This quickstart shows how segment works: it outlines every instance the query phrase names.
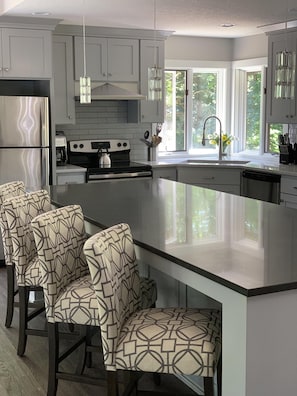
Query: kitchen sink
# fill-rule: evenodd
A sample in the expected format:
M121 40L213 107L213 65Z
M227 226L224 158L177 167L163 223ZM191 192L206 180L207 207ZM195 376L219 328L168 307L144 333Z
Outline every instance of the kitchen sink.
M190 160L183 161L183 163L194 164L224 164L228 165L237 164L246 164L250 161L240 160L231 160L225 159L221 160L211 159L189 159Z

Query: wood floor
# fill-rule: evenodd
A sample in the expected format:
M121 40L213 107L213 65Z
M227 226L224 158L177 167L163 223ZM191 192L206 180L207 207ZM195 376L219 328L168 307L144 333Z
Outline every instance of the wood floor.
M48 355L47 337L28 336L28 341L25 357L19 358L16 353L18 333L18 309L16 309L11 328L7 329L4 325L5 320L6 300L6 268L0 267L0 396L46 396L47 383ZM57 396L106 396L107 394L105 386L101 387L59 380ZM165 392L169 392L173 395L195 395L192 391L174 377L172 376L162 377L161 386L157 387L158 391ZM147 390L146 395L154 395L156 387L153 382L151 374L146 374L141 380L140 385L140 389ZM90 370L90 374L95 375L102 373L102 362L100 354L94 354L93 361L93 368L87 370ZM64 367L69 370L75 366L77 355L73 354L67 360ZM45 327L45 319L34 319L34 325L40 327Z

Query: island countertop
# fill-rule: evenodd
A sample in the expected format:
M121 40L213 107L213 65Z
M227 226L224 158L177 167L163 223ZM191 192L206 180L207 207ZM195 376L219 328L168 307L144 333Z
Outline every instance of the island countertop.
M297 289L297 262L296 253L297 211L268 203L163 179L113 182L51 186L51 196L53 203L59 206L74 204L81 205L86 219L100 228L105 228L117 223L124 222L129 223L136 244L149 251L229 288L247 297L288 290Z

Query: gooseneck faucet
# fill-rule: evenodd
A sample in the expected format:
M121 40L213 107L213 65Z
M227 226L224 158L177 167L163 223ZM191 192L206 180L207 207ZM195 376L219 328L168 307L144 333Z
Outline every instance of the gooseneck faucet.
M202 145L205 146L205 141L210 139L206 139L205 136L205 134L206 124L209 119L215 118L219 123L219 161L221 161L223 156L222 155L223 152L222 147L222 125L221 121L217 116L213 115L211 115L206 118L203 125L203 132L202 141Z

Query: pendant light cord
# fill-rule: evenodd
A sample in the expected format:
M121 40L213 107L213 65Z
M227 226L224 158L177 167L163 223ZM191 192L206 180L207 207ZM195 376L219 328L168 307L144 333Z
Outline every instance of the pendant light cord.
M86 77L86 36L85 21L85 17L83 14L83 65L84 75L82 76Z

